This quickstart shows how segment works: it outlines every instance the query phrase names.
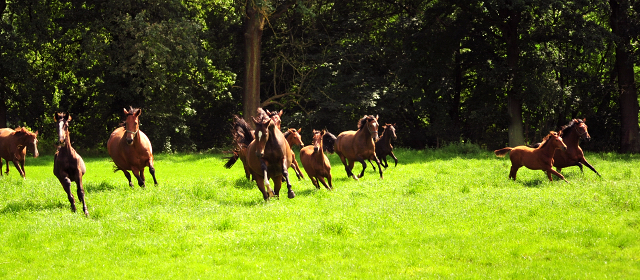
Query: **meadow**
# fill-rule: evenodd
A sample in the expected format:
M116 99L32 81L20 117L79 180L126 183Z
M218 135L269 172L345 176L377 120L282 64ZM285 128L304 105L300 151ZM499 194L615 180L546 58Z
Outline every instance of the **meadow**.
M438 150L395 149L400 164L386 168L383 181L370 167L359 181L348 178L338 157L331 154L334 191L314 188L309 179L298 181L290 170L296 199L283 197L265 203L255 183L246 180L240 162L231 169L223 168L222 154L156 154L156 168L159 185L148 184L146 189L130 188L122 172L114 173L109 157L85 157L88 171L84 179L90 217L71 212L65 193L52 172L53 156L44 154L26 160L26 179L22 179L12 164L10 174L0 178L0 279L132 279L186 278L195 279L266 279L279 278L290 279L453 278L474 279L497 278L535 279L640 279L640 156L611 153L586 153L586 157L601 174L601 178L586 167L583 174L577 166L562 170L570 184L555 179L550 183L543 172L521 168L515 182L508 179L510 162L472 145L454 145ZM354 170L360 173L360 163Z

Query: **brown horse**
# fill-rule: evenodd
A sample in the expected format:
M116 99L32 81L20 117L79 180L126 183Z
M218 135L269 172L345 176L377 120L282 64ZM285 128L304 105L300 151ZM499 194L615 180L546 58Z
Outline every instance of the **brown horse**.
M393 147L391 144L391 139L395 140L397 139L395 127L395 124L385 124L383 132L379 139L375 144L375 149L376 155L380 160L385 169L388 167L387 159L386 159L389 154L393 158L395 162L395 166L397 166L398 161L397 157L393 153ZM375 167L370 159L369 162L374 170L375 171Z
M83 175L86 173L86 169L84 161L71 145L68 127L72 118L68 114L60 113L54 114L54 118L57 124L58 138L58 149L54 156L54 163L53 172L62 185L66 193L71 206L71 211L76 212L76 209L73 195L70 189L71 185L71 182L76 182L78 199L82 202L84 215L89 216L84 196L84 192L82 180Z
M293 154L281 131L277 129L274 122L262 108L258 108L257 117L253 118L255 126L254 139L247 148L246 157L247 164L250 168L252 177L256 182L258 187L262 193L265 200L267 200L272 196L279 196L279 192L284 178L288 189L288 198L294 198L295 194L291 187L288 174L288 170L293 160ZM274 188L272 191L269 184L269 179L273 179Z
M108 152L112 159L115 165L114 173L121 169L128 180L131 187L133 187L130 174L127 170L131 170L138 181L138 185L143 188L145 187L145 181L144 168L148 166L151 174L156 185L158 184L156 178L151 144L148 138L139 128L139 117L141 113L141 109L130 107L129 110L123 109L125 120L122 127L117 128L111 134L107 144Z
M567 147L562 140L558 133L551 131L543 140L542 144L537 148L533 148L526 146L518 146L514 148L508 147L493 151L498 157L502 157L510 152L510 159L512 164L509 178L515 180L518 169L523 166L533 170L543 170L547 175L549 180L552 181L552 174L556 175L568 183L564 176L552 169L554 160L554 156L556 149L566 151Z
M283 134L290 147L297 146L304 147L300 134L301 128L296 130L295 128L290 128ZM295 154L292 149L292 153L294 153L294 158L292 164L292 166L299 180L304 178L304 177L295 158Z
M313 185L318 189L320 189L319 180L328 190L332 190L332 184L331 167L329 159L324 153L323 138L328 137L332 137L333 140L337 138L330 133L323 131L313 130L313 144L305 147L301 149L300 156L302 164L307 174L312 181ZM324 178L327 178L328 186L324 179Z
M228 169L232 167L239 158L243 164L244 169L247 180L250 180L251 172L246 160L246 153L248 145L253 141L254 132L245 120L236 115L233 115L234 121L232 125L232 133L234 141L236 148L232 151L233 155L229 157L225 157L229 160L223 165Z
M9 128L4 128L0 129L0 157L5 160L6 166L6 174L9 174L9 161L13 161L14 165L22 177L25 178L25 171L24 167L27 148L33 152L33 157L37 158L39 155L37 147L38 139L37 141L38 132L32 133L25 128L19 127L14 130ZM1 177L2 162L0 158L0 175Z
M358 121L358 131L345 131L339 134L335 143L335 151L339 156L344 166L348 176L352 177L357 180L364 176L364 172L366 168L365 159L373 159L378 165L381 180L383 177L383 173L380 167L380 162L375 151L375 140L378 140L378 117L368 116L366 115ZM362 164L363 170L357 178L352 172L356 160Z

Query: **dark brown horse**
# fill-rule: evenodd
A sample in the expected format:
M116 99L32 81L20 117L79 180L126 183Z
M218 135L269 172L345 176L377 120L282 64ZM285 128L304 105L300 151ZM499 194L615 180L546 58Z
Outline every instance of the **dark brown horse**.
M134 187L128 170L131 170L138 181L138 185L143 188L145 187L145 181L144 168L149 166L149 171L153 178L155 184L158 185L155 174L154 161L151 144L148 138L139 128L139 117L141 113L141 109L130 107L129 110L123 109L124 114L126 119L123 125L112 132L107 144L108 152L112 159L115 165L115 172L121 169L128 180L131 187Z
M283 180L286 182L288 190L288 198L294 198L295 194L291 187L288 174L288 170L293 160L293 154L281 131L277 129L274 122L262 108L258 108L257 117L253 118L255 126L254 139L247 148L246 157L247 164L250 168L252 177L256 182L258 187L262 193L265 200L267 200L272 196L278 196ZM273 179L274 188L272 191L269 184L269 179Z
M304 147L300 134L301 128L296 130L295 128L290 128L283 134L290 147L297 146ZM299 180L304 178L304 177L295 158L295 154L292 149L292 152L294 155L292 166Z
M533 148L526 146L518 146L514 148L508 147L493 151L498 157L502 157L510 152L510 159L512 164L509 178L515 180L518 169L523 166L533 170L543 170L547 175L549 180L552 181L552 174L559 177L568 183L564 176L552 169L554 160L554 155L557 149L566 151L567 147L562 140L558 133L551 131L543 140L542 144L537 148Z
M232 134L236 148L232 151L233 155L225 158L229 159L224 166L228 169L232 167L239 158L243 164L244 169L247 180L251 180L251 174L249 166L247 165L246 156L247 148L253 140L254 134L253 136L254 131L253 131L245 120L236 115L233 116L234 121L232 125Z
M86 171L85 163L81 157L71 145L68 127L72 118L68 114L62 113L57 113L53 115L57 125L58 139L58 149L54 156L54 163L53 172L62 185L67 195L73 212L76 212L76 208L73 195L70 188L71 186L71 182L76 182L78 199L82 202L84 215L89 216L85 200L82 178Z
M378 140L378 117L368 116L366 115L358 121L358 131L345 131L339 134L335 143L335 150L345 167L348 176L352 177L357 180L364 176L364 172L366 168L365 160L369 159L373 159L378 165L381 180L383 177L383 173L380 167L380 162L375 151L375 140ZM356 160L361 163L363 167L363 170L357 178L352 172Z
M328 190L332 190L332 184L331 167L329 159L324 153L323 138L329 137L335 140L336 137L325 131L313 130L313 144L302 148L300 152L300 156L302 164L307 174L316 188L321 189L318 181L324 185ZM324 178L327 178L328 186L324 179Z
M396 140L397 138L396 133L395 124L385 124L383 132L379 139L375 144L375 149L376 155L380 160L382 165L386 169L388 166L387 159L386 159L388 155L392 157L395 162L395 166L397 166L398 161L397 157L393 153L393 147L391 143L391 139ZM375 171L375 167L370 159L369 162L374 170Z
M27 148L32 151L34 158L38 157L39 155L37 147L38 139L37 141L38 132L32 133L25 128L19 127L14 130L9 128L4 128L0 129L0 157L5 160L6 166L6 174L9 174L9 161L13 161L14 165L22 177L25 178L25 169L24 169L26 153ZM2 162L0 158L0 175L1 177Z

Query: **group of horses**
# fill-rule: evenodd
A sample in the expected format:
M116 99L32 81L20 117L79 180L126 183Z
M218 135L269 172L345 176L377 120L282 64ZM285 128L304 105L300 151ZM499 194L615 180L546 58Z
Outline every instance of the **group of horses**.
M124 109L125 121L111 133L107 143L108 152L116 166L114 172L119 170L123 171L131 187L134 187L128 170L132 171L137 179L140 187L145 187L144 168L148 167L156 185L158 184L156 178L151 144L148 138L139 128L139 117L141 113L140 109L130 107L130 110ZM69 130L69 123L72 119L68 113L55 113L54 117L58 138L56 145L57 150L54 156L53 172L65 190L73 212L76 212L75 200L71 190L71 182L75 182L77 186L77 195L83 206L84 215L89 215L84 197L84 191L82 178L86 171L86 167L82 158L71 145ZM33 133L22 127L18 127L14 130L9 128L0 129L0 157L5 160L7 165L5 174L9 173L8 161L12 161L22 177L26 179L24 167L27 148L33 152L34 158L39 156L37 145L38 141L37 137L38 132ZM0 170L3 163L0 159Z
M358 121L358 131L345 131L336 136L325 130L313 130L313 145L304 146L300 135L301 129L290 128L285 133L281 133L281 121L282 111L274 112L258 108L256 117L252 118L255 129L251 128L245 120L236 115L234 117L232 133L235 145L231 155L224 167L231 168L239 158L243 164L246 178L255 181L265 200L278 196L283 180L287 185L289 198L295 197L289 178L288 169L292 166L299 179L304 178L301 172L291 147L295 145L301 145L300 159L307 175L311 180L314 186L319 189L321 183L328 191L333 188L330 162L325 153L337 153L345 167L347 175L357 180L363 176L367 166L365 160L374 160L378 166L381 180L383 176L380 158L384 161L383 167L388 167L386 156L390 155L395 161L397 166L397 158L392 151L391 138L396 139L394 124L386 124L382 136L378 138L378 116L366 115ZM358 177L352 172L356 161L361 163L363 168ZM270 188L270 178L273 182L274 188Z

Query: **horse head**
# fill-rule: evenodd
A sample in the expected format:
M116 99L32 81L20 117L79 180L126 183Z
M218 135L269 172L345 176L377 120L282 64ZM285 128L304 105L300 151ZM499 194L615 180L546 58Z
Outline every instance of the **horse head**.
M26 128L19 127L15 129L16 134L21 135L22 135L22 137L19 144L27 147L27 149L32 150L34 155L34 158L38 158L39 154L37 147L38 139L37 141L38 130L34 133L27 130Z
M367 116L366 114L359 122L358 127L358 129L365 127L375 142L379 139L378 135L378 129L379 125L377 121L378 120L378 116L373 117L372 115Z
M555 149L560 149L566 152L567 148L567 147L562 138L557 132L551 131L550 132L545 138L542 142L547 142L552 145Z
M275 125L272 119L271 119L263 110L261 114L261 109L258 109L258 116L252 118L255 125L254 139L255 139L257 147L256 150L256 155L260 158L264 157L264 152L266 144L269 139L269 128Z
M268 110L266 110L266 114L273 120L274 124L277 129L281 129L281 117L283 113L283 110L271 112Z
M314 129L313 131L313 135L312 144L314 147L314 153L320 151L322 151L323 147L323 142L322 144L323 136L323 131L319 131Z
M586 119L578 120L580 119L574 119L575 124L574 125L575 132L579 135L580 138L587 141L590 141L591 139L590 135L589 135L587 126L585 123Z
M57 129L59 138L57 144L59 144L64 145L66 142L68 134L68 129L69 125L68 122L72 119L68 113L54 113L54 118L57 124Z
M383 134L390 133L390 134L393 139L393 140L397 140L397 137L395 128L395 124L385 124L385 128L383 132Z
M141 113L141 109L137 108L130 107L129 111L124 107L125 120L124 125L125 131L126 141L128 145L132 145L135 138L139 131L139 117Z
M291 146L296 145L300 145L298 146L304 147L304 145L300 134L301 128L296 130L295 128L290 128L287 132L285 136L287 140Z

